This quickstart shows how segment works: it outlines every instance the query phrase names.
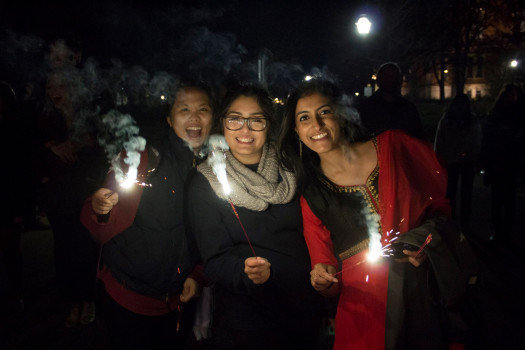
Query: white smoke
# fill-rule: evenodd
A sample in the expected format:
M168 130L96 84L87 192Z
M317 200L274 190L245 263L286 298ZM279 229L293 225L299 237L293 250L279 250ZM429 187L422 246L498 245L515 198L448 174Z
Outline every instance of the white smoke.
M368 229L369 241L369 251L367 259L372 262L377 260L382 254L381 234L379 232L379 228L380 216L376 213L371 212L366 205L363 211L365 217Z
M111 167L115 174L115 178L122 187L128 187L135 183L137 178L137 170L140 163L140 152L144 150L146 145L146 141L143 137L139 136L139 129L136 124L134 119L128 114L122 114L115 110L111 110L101 118L102 128L103 132L98 139L99 143L104 149L111 164ZM120 154L122 149L126 150L126 155L123 160ZM128 165L128 172L124 174L123 165Z
M212 167L213 171L217 177L223 188L224 193L229 196L231 189L227 178L226 171L226 161L225 163L226 156L225 152L229 150L229 147L223 135L214 134L210 136L205 144L199 152L201 156L208 154L207 163Z

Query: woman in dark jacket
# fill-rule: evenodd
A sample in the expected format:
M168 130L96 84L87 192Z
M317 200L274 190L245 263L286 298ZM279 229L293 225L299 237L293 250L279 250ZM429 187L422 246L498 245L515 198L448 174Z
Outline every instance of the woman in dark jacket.
M208 135L211 128L213 107L212 97L208 88L199 84L185 84L176 89L174 102L167 120L171 128L160 156L160 163L147 179L148 187L135 186L125 190L117 184L114 173L110 173L105 186L96 191L83 208L82 221L96 241L102 244L102 260L104 264L99 274L108 295L108 326L111 345L117 349L134 349L159 348L182 349L191 329L194 310L190 300L198 295L200 275L198 266L199 258L194 242L187 234L183 207L186 181L197 160L193 150L197 151ZM148 173L150 160L155 156L153 150L142 151L138 174Z
M220 174L211 164L201 164L189 190L189 212L192 228L203 259L205 276L214 284L218 308L224 308L223 328L234 349L310 349L314 347L319 325L318 308L319 300L309 285L309 258L302 232L302 222L294 175L279 167L274 147L266 140L273 121L273 106L268 94L263 89L247 86L243 86L229 91L223 101L223 106L220 111L220 125L229 148L224 155L225 176L232 193L226 194Z

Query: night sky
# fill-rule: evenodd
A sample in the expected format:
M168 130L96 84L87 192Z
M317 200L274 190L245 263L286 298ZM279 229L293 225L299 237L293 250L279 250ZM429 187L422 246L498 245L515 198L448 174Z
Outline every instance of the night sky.
M248 60L257 56L261 49L269 49L274 60L301 64L303 68L320 67L332 63L340 63L342 54L354 48L359 42L353 24L359 16L360 7L348 1L241 1L237 0L200 2L156 1L51 1L20 1L6 0L0 4L2 26L16 33L36 36L48 41L55 37L76 36L81 38L85 57L92 56L103 62L113 57L129 63L148 67L163 59L154 58L169 55L183 40L191 28L206 28L214 33L231 33L246 50L242 60Z

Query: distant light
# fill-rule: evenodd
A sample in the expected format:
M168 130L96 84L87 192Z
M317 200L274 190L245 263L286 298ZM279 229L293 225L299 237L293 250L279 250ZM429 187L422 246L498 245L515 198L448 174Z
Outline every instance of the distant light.
M163 95L161 95L160 98L161 100L165 100L167 98Z
M358 33L364 35L369 33L371 28L372 23L369 20L366 16L367 15L361 15L361 16L357 22L355 24L357 28Z
M512 60L510 63L510 67L515 68L518 66L519 62L516 60Z
M372 80L376 80L377 78L377 77L374 73L371 77Z
M359 92L355 92L355 96L359 96Z
M446 69L442 72L444 72L444 74L448 74L449 73L448 69Z
M304 79L306 81L311 81L309 80L313 79L313 77L309 75L305 76Z

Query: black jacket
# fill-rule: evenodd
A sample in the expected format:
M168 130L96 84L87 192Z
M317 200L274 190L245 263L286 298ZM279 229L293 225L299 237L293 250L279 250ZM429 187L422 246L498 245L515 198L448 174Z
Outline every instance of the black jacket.
M103 261L109 268L115 278L128 288L143 295L158 297L169 295L180 294L182 290L184 281L192 271L199 259L194 241L187 234L184 219L184 207L185 183L189 173L193 171L193 154L187 145L171 130L165 143L158 169L147 179L152 187L145 187L140 202L133 224L104 245L103 252Z

